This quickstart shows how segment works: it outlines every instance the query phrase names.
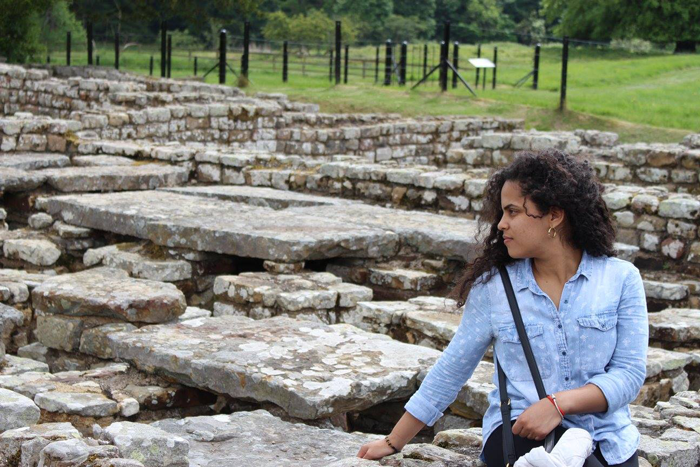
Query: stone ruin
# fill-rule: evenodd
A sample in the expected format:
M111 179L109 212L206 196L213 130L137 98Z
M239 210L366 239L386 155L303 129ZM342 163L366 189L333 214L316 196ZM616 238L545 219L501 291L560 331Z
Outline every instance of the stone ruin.
M618 225L618 253L642 270L650 315L650 346L646 384L632 407L633 420L642 434L639 463L656 467L697 465L700 461L700 246L697 231L700 220L700 133L675 144L620 144L616 134L594 131L556 132L524 131L522 121L477 117L403 118L397 115L320 113L316 105L291 102L283 94L246 95L238 89L195 82L146 78L97 68L55 67L36 70L0 64L0 264L0 465L9 467L352 466L478 466L481 422L495 371L490 350L436 427L427 428L401 453L376 462L354 458L361 444L387 433L403 412L403 406L454 334L461 317L455 303L442 297L477 246L476 224L488 175L511 161L518 150L557 148L590 160L606 186L605 199Z

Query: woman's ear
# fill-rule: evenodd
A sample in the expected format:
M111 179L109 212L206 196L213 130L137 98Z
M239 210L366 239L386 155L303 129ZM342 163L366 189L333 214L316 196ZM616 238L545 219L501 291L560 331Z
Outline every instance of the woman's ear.
M563 225L565 218L565 212L562 208L558 207L551 207L550 210L549 217L550 225L555 228Z

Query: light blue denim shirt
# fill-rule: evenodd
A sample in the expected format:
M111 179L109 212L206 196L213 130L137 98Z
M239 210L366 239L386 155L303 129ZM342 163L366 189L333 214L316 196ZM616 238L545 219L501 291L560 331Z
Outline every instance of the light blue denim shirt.
M629 405L637 396L645 380L648 331L646 300L642 280L638 270L632 263L613 257L593 257L584 252L577 271L564 286L558 311L552 301L540 288L534 278L530 259L521 259L507 266L526 329L547 393L574 389L590 383L599 387L607 399L608 410L603 413L567 415L563 424L565 428L576 427L586 429L600 446L603 456L609 464L620 464L635 454L639 441L639 432L631 422ZM455 399L459 391L470 376L492 342L498 360L507 376L507 391L512 403L511 419L515 419L528 407L539 400L518 336L499 273L485 284L477 282L470 291L458 330L450 343L405 407L408 412L431 427ZM502 424L498 388L488 395L489 407L483 419L483 436L484 444L491 433ZM498 386L497 373L492 382Z

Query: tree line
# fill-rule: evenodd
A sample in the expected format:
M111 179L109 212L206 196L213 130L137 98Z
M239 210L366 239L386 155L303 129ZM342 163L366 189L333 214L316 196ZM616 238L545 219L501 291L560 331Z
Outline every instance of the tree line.
M641 39L655 43L674 43L676 52L694 52L700 37L700 0L333 0L0 0L0 55L13 62L23 62L45 53L47 45L65 42L65 31L70 30L76 43L85 38L84 24L93 22L97 41L120 33L140 43L155 42L161 21L166 21L170 30L174 31L174 45L214 46L217 31L225 27L233 36L242 35L242 20L250 21L253 37L309 43L326 43L332 38L334 21L343 20L343 39L352 43L378 43L387 39L415 41L439 41L445 21L450 21L453 39L466 43L496 41L539 42L550 36L569 36L577 39L607 42L614 39Z

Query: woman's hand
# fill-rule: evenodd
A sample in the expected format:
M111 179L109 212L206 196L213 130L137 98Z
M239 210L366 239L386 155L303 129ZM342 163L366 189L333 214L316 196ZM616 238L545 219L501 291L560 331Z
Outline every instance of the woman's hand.
M545 398L527 408L517 419L512 428L513 434L526 438L536 440L544 440L549 433L560 424L561 418L558 411L550 401Z
M365 444L361 447L356 457L372 460L380 459L386 456L393 454L394 452L388 445L384 439L380 439Z

